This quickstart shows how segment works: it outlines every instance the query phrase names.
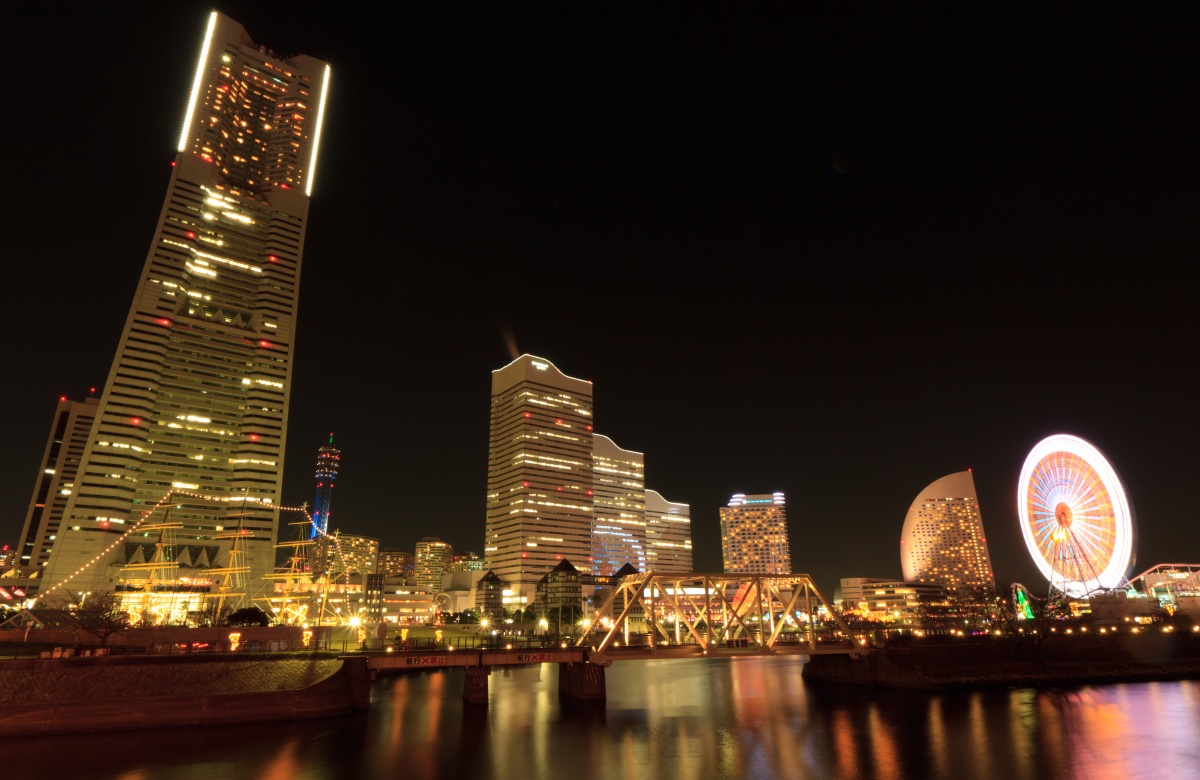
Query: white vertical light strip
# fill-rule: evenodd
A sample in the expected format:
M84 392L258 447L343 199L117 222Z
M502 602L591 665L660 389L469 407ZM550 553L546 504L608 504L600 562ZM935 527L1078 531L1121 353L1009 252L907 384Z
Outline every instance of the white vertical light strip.
M200 89L203 81L204 68L206 63L217 18L217 12L213 11L210 16L197 68L192 87L190 99L188 104L178 145L177 150L182 152L186 149L188 135Z
M306 184L305 195L311 196L322 127L324 110L331 71L330 66L326 64L318 109L316 129L313 136L311 157L306 176Z

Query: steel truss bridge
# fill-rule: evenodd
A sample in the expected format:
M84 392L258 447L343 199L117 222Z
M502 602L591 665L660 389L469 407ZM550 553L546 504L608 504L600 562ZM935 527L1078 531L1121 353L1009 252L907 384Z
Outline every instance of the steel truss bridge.
M576 643L576 647L591 647L590 662L607 664L614 660L645 656L679 657L684 656L807 654L846 654L857 656L867 652L863 644L837 614L807 574L765 575L648 572L628 575L614 583L610 596L591 618L589 629ZM821 605L840 630L818 628L813 614Z
M680 573L662 574L652 572L627 575L615 582L604 604L592 615L581 636L571 647L564 641L559 647L518 649L462 650L447 649L422 652L370 653L370 675L422 668L461 667L464 671L464 701L487 704L487 681L492 666L559 663L559 693L582 700L605 700L605 670L616 661L633 661L660 658L707 658L723 656L824 655L838 654L861 658L869 650L833 610L808 574L777 575ZM821 605L838 628L818 626L813 613Z

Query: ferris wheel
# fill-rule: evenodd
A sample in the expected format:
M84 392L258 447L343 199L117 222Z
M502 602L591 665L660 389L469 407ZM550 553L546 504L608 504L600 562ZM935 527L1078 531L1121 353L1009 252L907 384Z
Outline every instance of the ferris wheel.
M1077 436L1058 434L1040 441L1026 458L1018 484L1018 510L1024 540L1035 562L1052 587L1071 597L1082 598L1095 591L1115 588L1125 583L1132 564L1135 529L1131 508L1115 470L1095 446Z

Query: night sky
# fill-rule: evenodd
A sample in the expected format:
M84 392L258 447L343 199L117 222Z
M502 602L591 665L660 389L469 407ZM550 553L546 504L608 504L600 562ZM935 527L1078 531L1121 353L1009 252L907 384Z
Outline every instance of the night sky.
M313 502L316 452L332 431L343 453L330 526L410 549L420 537L438 535L459 549L483 551L490 373L526 351L594 384L596 431L645 456L647 486L691 507L696 569L721 570L718 510L735 493L786 492L794 569L812 574L829 597L842 576L900 577L899 536L910 502L934 479L971 467L997 578L1045 586L1022 543L1016 508L1017 477L1028 450L1053 432L1090 439L1120 471L1139 523L1134 575L1157 563L1200 561L1192 496L1200 468L1196 374L1200 59L1189 5L1072 3L968 13L949 3L802 3L671 10L403 4L381 15L355 3L216 4L279 55L306 53L330 61L333 75L303 263L283 501ZM0 542L17 543L57 398L103 387L163 201L208 3L24 4L8 11L9 52L0 140L6 159L5 236L8 445L3 449Z

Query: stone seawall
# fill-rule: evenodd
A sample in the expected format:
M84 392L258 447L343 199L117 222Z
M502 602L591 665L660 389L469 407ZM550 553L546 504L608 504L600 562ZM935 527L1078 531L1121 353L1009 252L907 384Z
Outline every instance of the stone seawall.
M260 655L146 656L20 660L0 661L0 736L67 732L291 720L339 715L369 706L369 674L364 657L342 657L321 653Z
M1200 637L1160 635L1117 637L1057 637L1038 648L1017 642L973 638L947 642L915 642L874 649L859 659L835 655L815 655L804 665L803 676L809 680L879 687L927 690L973 689L1003 687L1039 687L1200 678Z

